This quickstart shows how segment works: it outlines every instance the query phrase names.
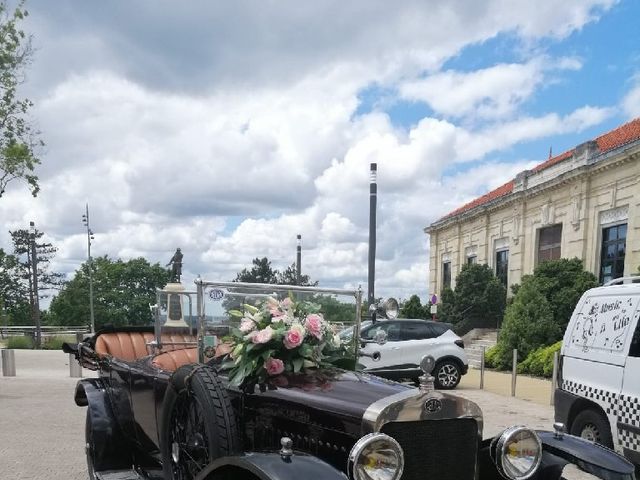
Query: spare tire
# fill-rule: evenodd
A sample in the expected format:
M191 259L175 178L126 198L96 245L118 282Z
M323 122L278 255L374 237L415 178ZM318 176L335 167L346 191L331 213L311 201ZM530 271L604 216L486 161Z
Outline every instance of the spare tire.
M163 403L161 421L161 436L160 443L163 465L164 477L169 480L191 480L211 462L217 458L235 453L239 448L239 443L236 419L227 390L221 382L214 370L204 365L186 365L175 371L170 380Z

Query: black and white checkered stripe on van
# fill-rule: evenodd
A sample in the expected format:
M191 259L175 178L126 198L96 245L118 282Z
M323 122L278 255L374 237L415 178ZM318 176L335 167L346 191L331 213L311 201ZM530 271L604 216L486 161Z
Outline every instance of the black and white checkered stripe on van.
M561 389L573 394L596 401L604 409L608 415L612 414L617 415L618 394L614 392L568 380L563 380Z
M564 380L562 383L562 389L570 393L593 400L597 403L605 410L608 415L615 415L617 422L632 426L640 430L640 398L618 394L614 392L582 384L577 382ZM622 447L640 452L640 434L626 429L620 428L616 425L618 434L618 442Z
M617 420L622 423L640 429L640 402L638 398L625 395L619 395L618 406ZM640 451L640 434L626 429L618 428L619 443L625 448L637 451Z

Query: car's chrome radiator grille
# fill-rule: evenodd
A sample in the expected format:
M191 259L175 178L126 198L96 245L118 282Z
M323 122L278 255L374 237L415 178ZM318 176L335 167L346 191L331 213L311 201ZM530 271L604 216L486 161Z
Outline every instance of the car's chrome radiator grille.
M385 424L380 431L397 439L404 452L405 464L402 480L423 480L429 478L436 478L440 480L473 480L475 472L478 446L478 431L477 422L472 419L450 419L414 422L396 422Z

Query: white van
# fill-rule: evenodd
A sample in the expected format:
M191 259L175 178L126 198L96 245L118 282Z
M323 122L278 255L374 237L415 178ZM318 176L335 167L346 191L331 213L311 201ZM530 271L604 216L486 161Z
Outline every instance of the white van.
M603 444L622 454L635 463L640 464L640 285L640 277L615 279L604 286L589 290L582 296L573 313L564 336L559 366L558 385L555 394L555 420L564 424L569 433Z

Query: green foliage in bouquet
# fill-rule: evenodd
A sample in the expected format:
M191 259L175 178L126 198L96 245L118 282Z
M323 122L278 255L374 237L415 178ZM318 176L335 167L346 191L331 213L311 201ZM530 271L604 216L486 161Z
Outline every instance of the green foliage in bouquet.
M355 359L351 345L343 343L330 324L326 322L320 310L321 306L311 302L295 302L291 296L280 301L272 297L268 298L256 307L248 304L243 305L244 311L232 310L228 314L241 319L239 328L231 329L231 335L223 340L234 345L223 368L230 368L229 375L230 385L240 386L249 382L261 383L284 372L295 373L325 367L355 368Z

